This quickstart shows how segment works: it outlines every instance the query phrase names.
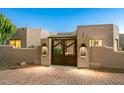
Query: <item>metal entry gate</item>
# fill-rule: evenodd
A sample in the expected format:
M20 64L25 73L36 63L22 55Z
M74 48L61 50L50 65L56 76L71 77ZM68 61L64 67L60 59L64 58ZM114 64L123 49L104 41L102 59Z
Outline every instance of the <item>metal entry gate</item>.
M51 46L52 50L52 64L55 65L62 65L73 66L77 66L77 53L76 52L77 46L76 42L77 44L76 38L53 38L52 41L52 48Z

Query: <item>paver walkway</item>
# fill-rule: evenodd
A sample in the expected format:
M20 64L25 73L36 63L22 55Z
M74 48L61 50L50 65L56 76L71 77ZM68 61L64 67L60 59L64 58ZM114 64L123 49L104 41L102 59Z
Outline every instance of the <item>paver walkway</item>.
M112 73L102 72L94 70L86 69L78 69L74 67L55 66L48 67L37 66L37 67L26 68L11 70L0 70L0 84L4 85L5 84L18 84L18 85L22 84L25 85L23 84L29 85L27 84L34 85L34 84L39 85L46 84L53 85L57 84L62 85L62 84L67 85L71 85L90 84L90 85L97 84L124 84L124 74L122 73Z

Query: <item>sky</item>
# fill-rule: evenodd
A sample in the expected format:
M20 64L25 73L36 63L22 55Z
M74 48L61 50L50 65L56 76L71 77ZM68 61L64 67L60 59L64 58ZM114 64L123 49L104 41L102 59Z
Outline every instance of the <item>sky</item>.
M119 31L120 33L124 33L124 8L1 8L0 11L0 13L3 13L6 17L11 19L15 24L17 28L20 27L25 27L38 28L42 28L50 32L69 32L76 31L78 25L87 25L104 24L114 24L118 26L119 27Z

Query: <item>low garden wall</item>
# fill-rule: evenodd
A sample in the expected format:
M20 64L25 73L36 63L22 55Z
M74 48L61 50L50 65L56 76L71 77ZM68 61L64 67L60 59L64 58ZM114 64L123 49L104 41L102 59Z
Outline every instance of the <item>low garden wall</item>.
M39 48L14 48L11 46L0 46L0 63L15 64L20 63L24 61L28 64L41 64L41 49ZM99 65L101 67L115 68L119 68L124 69L124 51L114 51L114 49L113 48L103 47L90 47L89 58L90 66L94 64Z
M24 61L29 64L34 64L32 63L40 64L40 56L41 58L40 53L40 48L14 48L11 46L0 46L0 63L5 63L16 64Z
M119 68L124 69L124 51L114 51L114 49L113 48L103 47L90 47L90 64L94 64L92 63L98 64L102 67L117 68Z

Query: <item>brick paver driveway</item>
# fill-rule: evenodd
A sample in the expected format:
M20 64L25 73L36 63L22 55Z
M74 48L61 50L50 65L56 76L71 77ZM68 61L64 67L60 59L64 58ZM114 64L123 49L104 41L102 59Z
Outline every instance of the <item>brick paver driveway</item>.
M46 67L38 66L36 67L26 68L11 70L0 70L0 84L32 84L30 85L37 84L69 84L87 84L124 84L124 74L122 73L111 73L103 72L87 69L77 69L73 67L68 67L56 66Z

